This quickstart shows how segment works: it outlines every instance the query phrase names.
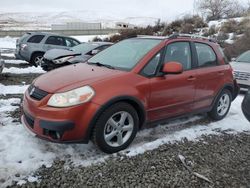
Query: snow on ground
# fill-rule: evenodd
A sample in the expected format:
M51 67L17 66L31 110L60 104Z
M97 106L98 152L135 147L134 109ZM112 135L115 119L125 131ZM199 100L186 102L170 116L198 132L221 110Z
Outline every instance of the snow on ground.
M139 144L130 148L128 153L126 154L129 156L133 156L144 153L146 151L155 149L164 144L171 143L178 141L180 141L185 138L191 141L194 141L198 139L203 135L219 134L221 133L217 130L223 131L227 131L229 133L234 134L246 131L250 131L250 124L245 118L242 112L241 111L241 103L244 97L240 96L239 96L232 104L231 110L226 118L220 121L211 123L206 125L200 125L174 132L169 134L164 133L161 138L154 140L156 141L140 144ZM150 131L152 130L147 130Z
M28 62L21 60L5 60L5 64L28 64Z
M0 126L0 159L0 179L4 179L8 181L3 185L6 186L13 180L19 180L25 177L32 176L32 172L33 172L43 165L50 166L56 158L63 159L76 165L80 165L87 166L98 162L102 162L108 159L109 155L103 154L94 146L90 143L87 145L74 144L68 145L61 145L41 140L27 133L26 129L19 123L13 123L13 118L10 117L9 112L13 111L18 107L10 105L21 102L17 99L10 99L8 100L0 100L1 123L5 126ZM121 153L130 156L141 154L146 151L155 149L164 144L180 141L184 138L191 140L195 140L199 139L201 135L220 134L219 130L228 130L228 134L234 134L238 132L250 131L250 124L244 117L240 109L243 97L239 96L232 105L229 115L223 120L218 122L214 122L206 125L193 125L191 128L189 124L201 118L196 116L182 120L178 120L171 122L167 126L159 126L139 132L135 140L129 148ZM179 130L169 131L168 127L175 126L177 125L183 125ZM153 136L153 141L146 141ZM19 178L14 175L20 174ZM189 127L185 127L188 123ZM20 184L25 182L21 181ZM0 91L2 91L1 86Z
M9 48L13 49L16 48L16 39L18 38L14 38L6 36L7 37L1 38L0 39L0 48Z
M3 73L7 73L18 74L28 74L30 73L37 74L35 73L40 74L45 73L45 72L41 67L37 67L31 66L33 67L23 68L15 68L17 67L5 68L3 69Z
M81 36L70 36L80 41L81 42L90 42L96 37L101 38L99 39L104 39L108 37L110 35L85 35Z
M6 86L2 84L0 84L0 95L15 94L23 94L27 89L29 85L10 85Z

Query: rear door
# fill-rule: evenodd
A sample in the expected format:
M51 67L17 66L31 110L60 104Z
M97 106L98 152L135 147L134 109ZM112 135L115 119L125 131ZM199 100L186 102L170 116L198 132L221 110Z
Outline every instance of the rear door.
M198 58L197 65L197 75L195 99L195 109L202 109L210 107L214 99L214 98L224 83L225 67L222 65L220 65L219 60L217 56L213 47L208 44L204 43L194 42L196 43L192 43L194 46L195 51L196 49L197 60Z
M51 49L69 49L69 47L67 47L66 41L64 37L56 36L49 36L46 40L44 45L43 47L45 51L47 51Z
M193 60L190 43L185 41L183 42L173 42L167 45L162 62L167 63L175 61L181 63L184 69L184 72L180 74L170 74L162 76L155 76L150 79L151 91L150 99L149 105L150 109L148 113L150 121L154 121L164 119L170 117L176 116L191 112L193 109L193 105L195 93L196 71L192 69ZM150 61L145 68L146 69L152 70L153 65ZM151 61L155 61L154 57Z

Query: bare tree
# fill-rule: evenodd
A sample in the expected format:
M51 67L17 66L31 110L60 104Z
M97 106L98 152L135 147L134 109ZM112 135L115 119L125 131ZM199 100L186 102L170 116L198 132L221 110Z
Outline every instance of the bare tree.
M198 0L196 6L198 10L205 14L206 14L208 20L217 20L223 18L227 18L232 17L239 16L239 14L243 13L244 9L243 5L242 7L238 0Z

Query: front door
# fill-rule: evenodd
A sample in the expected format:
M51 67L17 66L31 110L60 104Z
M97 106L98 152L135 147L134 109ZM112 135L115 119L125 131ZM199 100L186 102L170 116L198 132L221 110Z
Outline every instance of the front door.
M178 62L182 64L184 69L184 72L180 74L170 74L163 76L158 77L154 77L150 79L151 91L149 103L150 108L148 112L149 119L152 121L155 121L167 118L172 117L191 112L193 109L193 105L195 93L196 70L192 70L192 60L190 42L175 42L168 45L166 49L165 55L163 62L167 63L170 62Z

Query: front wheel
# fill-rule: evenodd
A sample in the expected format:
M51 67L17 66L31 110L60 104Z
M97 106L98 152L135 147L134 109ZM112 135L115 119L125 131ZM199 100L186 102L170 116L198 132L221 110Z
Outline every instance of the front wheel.
M228 113L230 109L231 105L232 97L232 95L230 91L226 89L224 89L220 94L215 103L211 111L211 112L208 113L210 117L214 120L220 120L224 118Z
M128 147L135 137L138 130L139 124L139 120L138 115L135 109L129 104L121 102L122 103L117 103L113 105L103 112L98 119L93 132L92 140L103 152L108 153L114 153L122 150Z

